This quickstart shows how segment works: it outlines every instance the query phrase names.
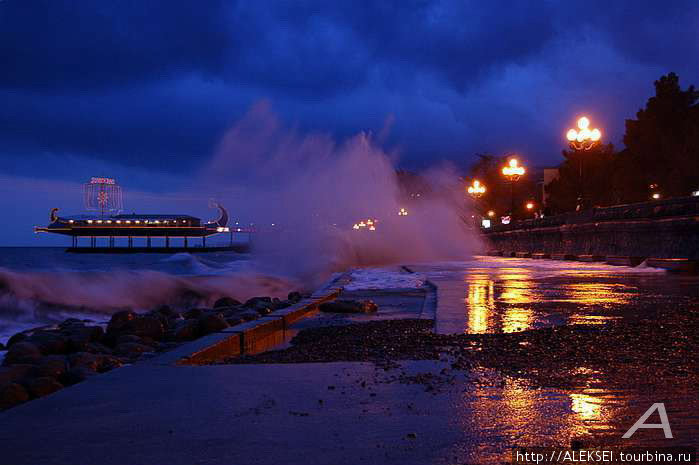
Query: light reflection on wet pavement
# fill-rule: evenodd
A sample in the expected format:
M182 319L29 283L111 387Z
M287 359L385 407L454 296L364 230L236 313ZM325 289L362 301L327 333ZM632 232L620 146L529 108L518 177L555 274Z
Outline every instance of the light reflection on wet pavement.
M411 269L425 275L438 286L439 310L437 314L437 332L443 334L462 333L506 333L567 324L600 324L621 318L633 318L652 304L667 304L667 298L685 300L699 297L699 278L670 275L652 268L631 268L573 262L492 257L479 257L474 261L410 265Z
M627 385L610 362L609 369L592 369L583 365L569 374L585 381L580 385L565 389L542 385L541 380L533 381L526 376L513 376L494 369L473 369L454 400L454 421L469 439L454 445L453 457L478 463L509 461L509 448L517 446L569 446L574 441L581 441L584 446L658 446L699 445L699 391L696 384L697 366L691 376L647 373L647 382L630 381ZM439 287L436 329L441 334L466 333L508 333L562 325L597 325L620 321L652 320L658 310L681 304L699 303L699 278L667 274L650 269L633 269L622 267L501 258L480 257L472 262L411 265L411 269L424 274ZM657 402L664 402L675 439L665 439L660 429L639 430L630 441L620 438L650 406ZM657 416L647 422L657 422Z

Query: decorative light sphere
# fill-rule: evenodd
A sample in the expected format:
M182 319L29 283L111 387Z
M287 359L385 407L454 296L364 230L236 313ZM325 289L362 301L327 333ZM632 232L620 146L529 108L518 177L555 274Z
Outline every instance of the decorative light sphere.
M598 129L596 128L591 131L590 138L593 141L599 141L601 137L601 131Z
M491 210L487 212L488 217L492 217L491 218L495 216L495 212L492 210Z
M577 121L578 127L582 130L587 129L589 125L590 122L588 118L584 116L580 118L579 117L578 123Z
M575 129L571 129L567 132L566 136L569 141L575 141L577 138L578 133L577 132Z
M533 202L529 202L526 204L526 208L529 210L533 209L534 208L534 204Z

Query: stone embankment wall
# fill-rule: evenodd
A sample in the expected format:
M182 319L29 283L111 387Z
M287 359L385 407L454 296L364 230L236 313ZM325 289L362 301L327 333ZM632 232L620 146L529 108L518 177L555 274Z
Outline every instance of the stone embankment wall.
M651 257L660 258L678 258L699 259L699 197L690 197L592 209L584 212L564 214L538 219L519 221L509 225L498 225L484 232L490 249L508 252L520 252L560 254Z

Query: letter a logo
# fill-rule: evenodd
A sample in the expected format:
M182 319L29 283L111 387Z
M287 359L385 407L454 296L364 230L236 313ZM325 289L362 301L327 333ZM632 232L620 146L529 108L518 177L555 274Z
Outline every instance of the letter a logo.
M629 438L640 428L662 428L666 439L673 438L667 414L663 403L654 403L621 438ZM656 409L662 422L658 424L644 423L652 414Z

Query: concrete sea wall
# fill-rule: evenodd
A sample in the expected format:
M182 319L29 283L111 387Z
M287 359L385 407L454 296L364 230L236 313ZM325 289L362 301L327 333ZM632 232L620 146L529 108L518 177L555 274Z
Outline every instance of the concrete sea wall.
M699 261L699 196L675 199L592 209L584 212L559 215L538 219L519 221L509 225L498 225L484 232L490 249L510 253L521 252L555 254L649 257L660 258L684 258Z

